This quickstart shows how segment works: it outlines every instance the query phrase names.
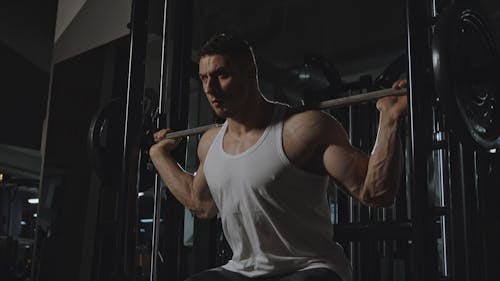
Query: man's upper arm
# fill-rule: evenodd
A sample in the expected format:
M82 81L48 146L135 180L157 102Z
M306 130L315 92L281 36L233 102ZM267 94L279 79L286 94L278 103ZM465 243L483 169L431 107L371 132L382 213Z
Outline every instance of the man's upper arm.
M193 180L193 190L196 196L200 201L202 206L199 207L205 212L203 215L197 214L201 217L209 218L215 216L217 213L217 209L213 201L204 172L203 167L207 153L219 129L220 128L214 128L206 132L201 138L197 149L198 155L200 162L199 166Z
M366 176L369 158L367 154L352 146L349 141L347 134L341 124L331 116L330 120L326 120L323 134L326 142L326 148L323 154L323 163L326 170L340 188L345 192L352 195L359 200L364 201L360 193Z

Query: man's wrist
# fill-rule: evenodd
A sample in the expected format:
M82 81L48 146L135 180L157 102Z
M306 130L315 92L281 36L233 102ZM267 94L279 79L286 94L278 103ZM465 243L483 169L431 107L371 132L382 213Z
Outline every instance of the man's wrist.
M173 157L170 152L172 152L160 144L155 144L150 148L149 153L151 158L173 158Z
M385 127L390 128L392 127L397 128L401 118L400 114L399 116L395 116L395 115L388 112L382 112L384 111L380 112L379 125Z

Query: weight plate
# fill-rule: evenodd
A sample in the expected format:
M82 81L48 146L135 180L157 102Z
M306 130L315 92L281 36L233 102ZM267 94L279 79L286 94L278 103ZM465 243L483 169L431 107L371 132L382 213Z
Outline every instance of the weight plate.
M124 132L124 128L126 103L124 99L117 98L110 101L97 111L91 121L89 128L87 142L87 148L89 160L92 167L98 176L104 181L111 181L114 174L113 171L117 169L121 169L121 158L122 150L119 144L123 137Z
M440 103L445 112L447 122L451 124L451 129L464 138L472 138L478 145L487 149L500 147L500 106L498 98L499 90L499 52L484 18L477 12L468 8L453 7L447 10L440 15L434 29L432 44L432 59L435 78L436 88Z

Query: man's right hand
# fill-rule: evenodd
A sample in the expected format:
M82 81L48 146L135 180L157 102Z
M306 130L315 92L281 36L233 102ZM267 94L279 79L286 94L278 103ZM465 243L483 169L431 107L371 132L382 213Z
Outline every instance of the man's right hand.
M155 143L150 149L150 154L156 153L157 152L164 153L168 153L176 148L182 139L183 138L169 139L165 138L167 134L173 132L171 129L167 128L168 129L162 129L153 134L153 138Z

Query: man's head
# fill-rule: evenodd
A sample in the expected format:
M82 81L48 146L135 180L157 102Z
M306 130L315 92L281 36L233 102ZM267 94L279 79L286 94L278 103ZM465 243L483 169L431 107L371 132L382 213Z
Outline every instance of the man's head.
M254 55L252 48L245 39L236 33L232 32L227 32L223 33L218 33L213 36L204 44L200 50L199 57L200 59L205 56L216 55L223 55L227 56L231 60L243 65L255 64L255 60Z
M233 33L222 33L214 36L201 48L200 53L199 75L202 83L204 91L210 103L216 114L222 117L231 117L237 115L239 111L244 109L245 104L254 100L259 92L257 82L255 61L252 49L248 43L241 37Z

